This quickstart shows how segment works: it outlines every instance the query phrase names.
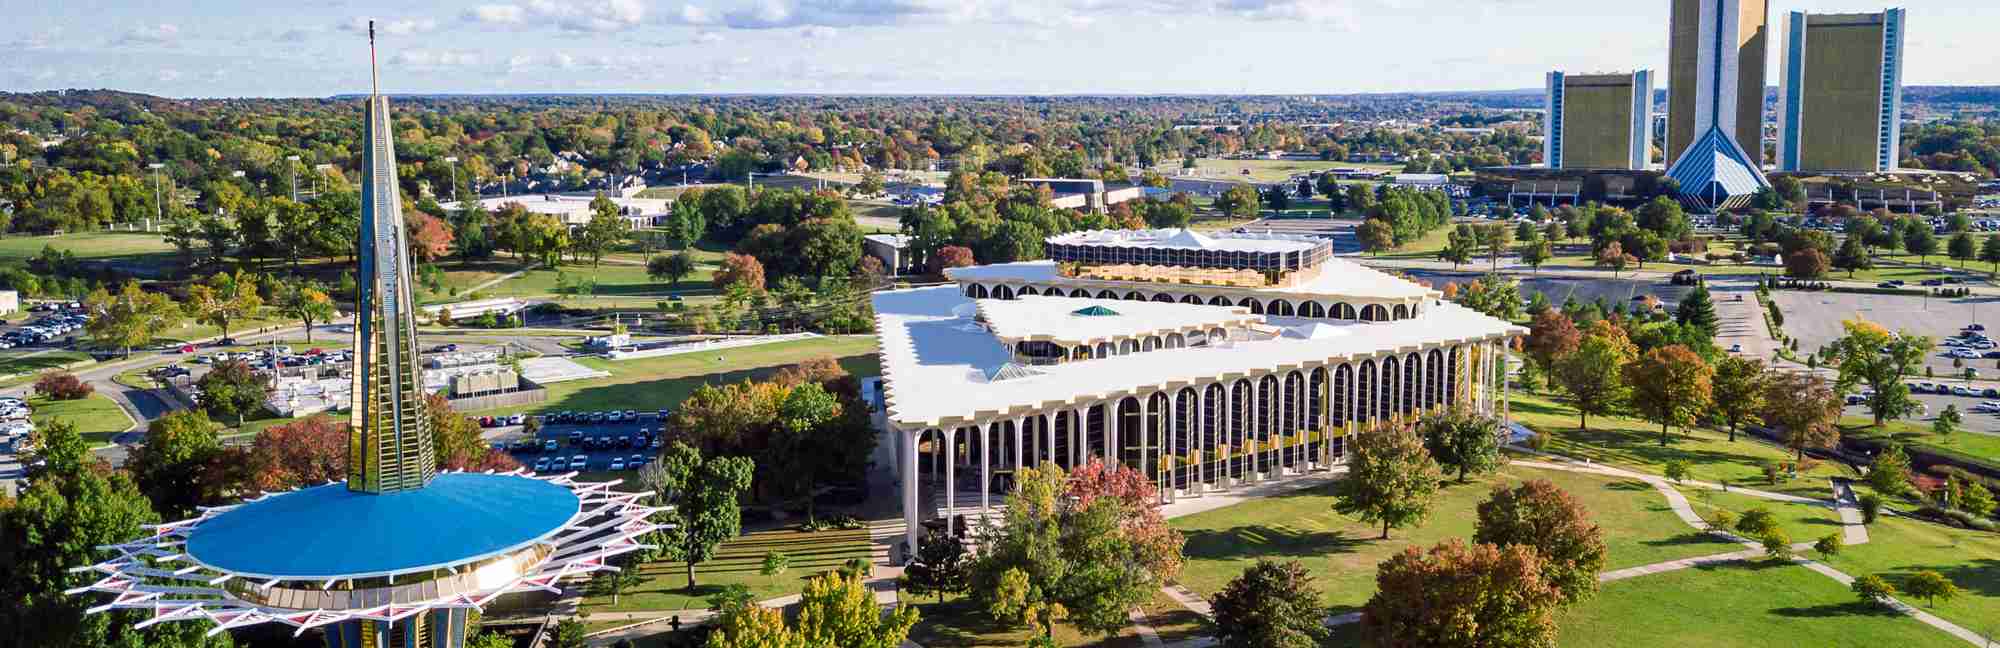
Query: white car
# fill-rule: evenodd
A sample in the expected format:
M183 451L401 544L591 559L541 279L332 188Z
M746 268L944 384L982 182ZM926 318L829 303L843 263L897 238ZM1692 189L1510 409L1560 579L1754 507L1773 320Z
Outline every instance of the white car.
M1951 394L1959 396L1973 396L1977 394L1970 389L1963 386L1956 386L1951 388Z
M0 424L0 436L5 436L10 437L27 435L35 431L36 427L32 422L26 421L14 421L3 424Z
M608 469L612 471L622 471L625 467L625 461L621 458L613 458L609 464Z

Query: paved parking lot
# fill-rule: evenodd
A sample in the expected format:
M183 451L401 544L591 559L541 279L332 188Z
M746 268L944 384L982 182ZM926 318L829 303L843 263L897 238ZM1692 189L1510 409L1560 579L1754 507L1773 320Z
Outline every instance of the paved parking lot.
M1982 323L1981 316L1992 318L2000 324L2000 298L1942 299L1911 296L1788 291L1776 291L1772 296L1784 315L1786 333L1799 340L1800 353L1812 352L1843 336L1841 322L1859 317L1897 332L1905 330L1941 341L1970 323ZM1952 359L1941 355L1942 345L1925 362L1938 377L1957 376ZM1966 366L1978 369L1982 377L2000 377L2000 359L1965 360Z
M1970 408L1984 401L2000 401L2000 398L1981 396L1959 396L1924 393L1912 395L1927 406L1927 411L1924 415L1907 419L1910 423L1928 426L1947 405L1956 405L1961 413L1964 422L1961 427L1964 431L1972 433L2000 434L2000 414L1972 412ZM1870 417L1867 408L1860 406L1849 406L1843 411L1846 415L1864 418ZM1959 385L1959 381L1949 381L1945 384L1953 386Z
M578 470L598 472L608 471L612 458L629 460L635 454L650 460L658 455L659 450L645 445L641 438L641 430L649 431L656 439L661 428L661 422L654 413L643 413L637 422L594 424L559 423L545 425L535 437L538 442L556 441L558 447L557 451L533 450L511 451L514 457L524 465L532 468L539 459L560 457L568 459L578 455L587 456L586 467L567 466L563 472ZM586 442L572 441L572 434L579 434L584 439L598 438L613 440L610 447L598 447ZM510 442L523 437L518 427L509 432L503 433L491 440ZM630 439L630 445L625 444L624 439ZM625 468L628 473L637 468Z

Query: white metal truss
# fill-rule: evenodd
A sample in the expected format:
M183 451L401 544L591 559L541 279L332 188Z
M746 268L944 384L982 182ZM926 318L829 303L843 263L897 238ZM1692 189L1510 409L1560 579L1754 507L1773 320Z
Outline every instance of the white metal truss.
M580 501L579 511L548 540L555 547L536 564L524 566L513 578L496 586L417 602L348 609L291 609L271 607L237 597L221 585L241 576L195 564L174 568L187 557L181 550L190 535L204 523L241 506L202 507L197 518L146 526L152 535L131 542L98 547L117 554L105 561L69 570L102 574L96 582L65 591L70 595L101 593L114 595L109 602L89 608L89 614L124 609L151 611L152 616L136 624L140 628L171 621L206 620L214 623L209 636L234 628L272 622L295 626L295 636L309 629L350 620L397 621L435 609L480 608L503 594L525 591L561 592L557 583L566 578L620 569L608 563L608 558L653 547L642 542L644 535L670 527L648 521L652 514L672 508L641 504L650 494L612 491L619 482L576 482L573 473L540 477L522 468L505 474L540 480L569 489ZM314 587L329 588L341 579L307 583ZM251 584L258 589L271 589L279 580ZM284 495L266 492L248 502Z

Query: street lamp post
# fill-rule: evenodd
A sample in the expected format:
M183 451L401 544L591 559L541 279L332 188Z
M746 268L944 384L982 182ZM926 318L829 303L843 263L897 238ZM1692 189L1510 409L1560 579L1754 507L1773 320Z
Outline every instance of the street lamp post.
M164 217L160 170L164 168L164 164L160 163L150 163L147 167L154 172L156 183L156 221L163 224Z
M452 185L452 197L454 202L459 201L459 196L458 187L456 183L456 163L460 160L454 156L449 156L444 158L450 167L451 171Z
M291 155L284 158L289 162L288 167L291 185L291 200L296 203L298 199L297 170L297 166L301 158L297 155Z

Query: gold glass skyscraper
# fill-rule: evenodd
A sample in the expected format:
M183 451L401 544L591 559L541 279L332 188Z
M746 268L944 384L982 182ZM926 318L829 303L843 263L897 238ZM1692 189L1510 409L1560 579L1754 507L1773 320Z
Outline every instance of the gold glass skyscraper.
M1812 14L1791 11L1783 27L1785 47L1782 53L1775 164L1782 171L1869 173L1894 169L1898 162L1902 89L1901 82L1905 20L1902 9L1889 9L1880 13L1852 14Z
M1544 163L1551 169L1602 169L1643 170L1649 164L1653 129L1653 74L1649 69L1630 73L1584 75L1550 72L1547 76L1544 125Z
M1762 131L1768 36L1768 5L1766 0L1672 0L1668 80L1670 90L1665 158L1671 166L1712 122L1733 136L1759 165L1762 160Z

